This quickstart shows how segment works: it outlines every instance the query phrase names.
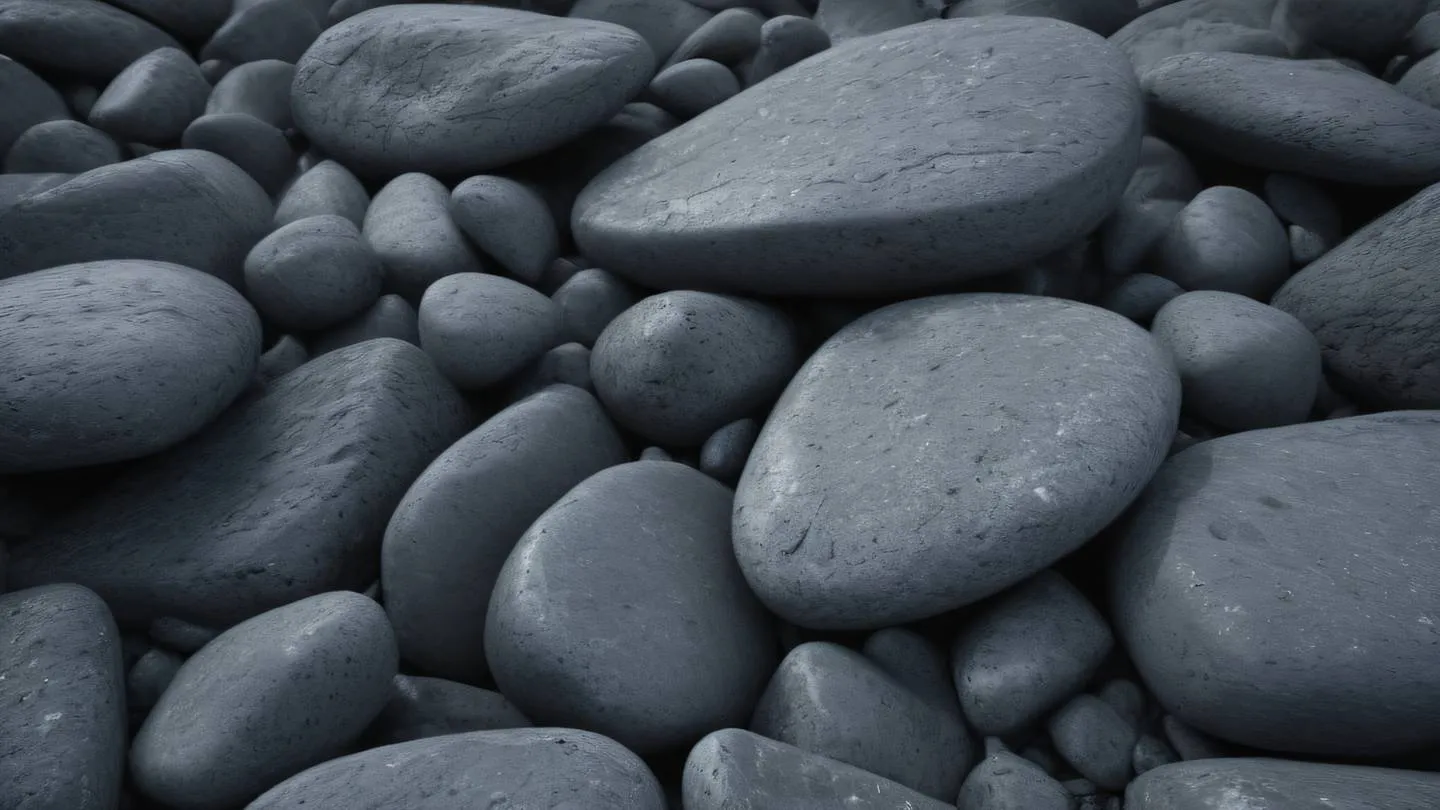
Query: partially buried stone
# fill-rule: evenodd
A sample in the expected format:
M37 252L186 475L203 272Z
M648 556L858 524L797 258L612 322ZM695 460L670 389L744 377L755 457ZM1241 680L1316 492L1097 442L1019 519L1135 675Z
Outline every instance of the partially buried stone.
M1272 173L1264 179L1264 198L1281 220L1288 225L1299 226L1318 235L1325 243L1325 250L1330 249L1344 237L1342 213L1334 200L1324 188L1314 182L1298 176L1281 173Z
M529 284L538 282L549 264L559 257L560 243L557 227L544 198L533 189L511 179L495 176L475 176L462 182L451 192L449 210L456 224L487 254L495 259L515 277Z
M1369 61L1386 59L1398 51L1406 36L1425 11L1427 0L1278 0L1273 25L1292 32L1307 42L1324 48L1336 54Z
M292 129L294 125L290 101L290 88L295 76L295 66L289 62L271 59L243 63L228 72L215 84L206 103L205 114L246 113L283 131Z
M295 0L263 0L238 8L205 44L199 55L200 60L222 59L239 65L262 60L275 59L293 63L301 57L321 33L323 23L302 3Z
M361 313L379 299L383 271L380 261L353 222L339 216L323 215L297 221L279 228L254 247L245 261L245 286L249 298L265 316L283 329L306 331L322 330Z
M184 40L196 42L203 41L224 23L232 10L232 0L108 0L112 4L154 22L169 32Z
M768 79L763 90L746 91L631 152L592 181L577 201L571 222L579 248L597 264L654 289L688 288L805 296L900 293L1018 268L1072 243L1100 224L1114 206L1136 165L1141 137L1141 105L1132 67L1102 38L1071 25L1041 18L990 17L924 23L849 41ZM933 76L933 82L915 82L916 70ZM971 109L991 110L984 118L967 115Z
M385 265L385 290L399 294L417 306L429 286L440 278L459 273L483 273L485 265L450 214L451 193L439 180L421 173L407 173L390 181L377 193L366 211L363 223L363 233Z
M113 5L97 0L0 0L0 53L43 69L58 71L104 82L112 79L137 59L159 48L181 47L179 42L158 27Z
M731 8L721 11L695 31L681 43L665 63L662 68L690 59L703 58L733 66L756 52L761 44L761 32L765 17L752 9L746 8Z
M276 208L274 223L277 228L308 217L324 215L342 216L358 227L363 227L370 200L363 184L347 169L337 162L328 159L321 161L300 175L283 195Z
M1107 293L1099 304L1105 308L1122 315L1144 326L1148 326L1163 306L1171 300L1185 293L1184 289L1169 279L1146 273L1138 273L1127 277Z
M886 628L871 634L866 640L862 649L863 654L914 693L932 702L936 707L954 714L960 714L960 706L945 654L928 640L914 631L903 628Z
M1108 37L1139 15L1135 0L961 0L945 8L946 19L1003 14L1051 17L1081 26Z
M919 299L879 309L846 326L810 357L772 410L737 488L734 530L736 553L749 582L771 609L798 625L824 629L878 628L931 616L980 600L1034 575L1088 540L1124 510L1163 460L1177 424L1181 387L1171 359L1142 328L1106 310L1057 299L1001 294L970 294Z
M562 337L592 348L605 328L616 318L637 302L636 292L628 283L613 274L598 268L587 268L576 273L561 285L552 296L561 313Z
M4 159L4 171L8 173L61 173L78 174L120 162L125 159L121 148L109 135L80 121L57 120L38 124L25 131L14 143Z
M746 418L731 423L716 430L702 445L700 453L700 470L727 485L733 485L740 475L759 432L759 426L754 419Z
M69 119L71 115L63 96L48 83L20 63L0 55L0 97L5 98L5 104L0 109L0 155L8 152L15 139L31 127L44 121Z
M147 632L150 639L163 648L185 655L193 654L214 639L219 633L215 629L198 625L171 617L160 617L150 622Z
M945 0L819 0L814 17L815 22L824 30L832 41L837 43L848 39L876 34L938 18L945 7Z
M603 21L623 26L640 34L651 48L657 64L663 63L681 43L713 17L710 12L684 0L576 0L567 16L574 18Z
M957 803L957 810L1073 810L1074 802L1072 795L1040 767L1010 752L997 752L989 755L969 773L962 785Z
M192 122L183 133L181 143L185 149L204 149L223 156L246 171L270 196L278 193L294 172L295 155L289 142L280 130L258 119L243 113L206 114Z
M1131 760L1133 771L1137 776L1159 767L1179 761L1178 755L1163 739L1153 734L1141 734L1132 751Z
M187 53L177 48L162 48L145 55L131 64L107 85L89 112L88 119L92 125L122 140L155 145L170 145L178 142L187 126L203 113L212 90L199 67Z
M1127 810L1207 810L1218 807L1264 806L1272 810L1306 810L1319 807L1353 810L1384 808L1388 810L1429 810L1440 804L1440 773L1272 759L1235 758L1168 765L1143 774L1126 789L1124 805Z
M516 379L510 396L516 400L545 389L553 384L563 384L579 388L593 394L594 388L590 373L591 352L586 346L571 342L550 349Z
M1188 290L1215 290L1241 294L1262 301L1267 300L1290 276L1290 250L1286 230L1268 205L1252 193L1236 187L1216 186L1201 192L1178 213L1156 247L1155 272Z
M1110 40L1131 58L1137 72L1142 75L1165 58L1179 54L1198 52L1237 52L1283 57L1290 57L1290 48L1282 37L1270 30L1275 0L1162 0L1116 32Z
M504 696L496 692L441 679L397 674L392 682L389 700L365 733L363 743L368 748L457 733L528 727L531 723Z
M447 276L432 284L426 291L418 310L419 343L444 375L463 390L479 390L511 378L560 342L560 314L553 301L534 289L511 279L479 273L464 273Z
M1101 788L1113 791L1123 790L1132 776L1131 761L1133 748L1138 738L1138 731L1103 700L1088 694L1076 696L1050 718L1048 724L1051 740L1062 757L1084 776Z
M807 16L784 15L773 18L762 24L760 46L750 57L736 68L746 87L751 87L796 64L829 48L832 44L828 34Z
M142 721L156 704L184 662L184 657L160 648L151 648L130 669L127 677L126 702L133 724Z
M663 108L682 119L692 118L737 94L741 88L735 74L725 66L709 59L690 59L667 68L652 80L648 90Z
M419 347L418 315L414 307L398 295L383 295L368 309L358 316L318 335L309 343L311 353L317 356L342 348L378 338L393 338Z

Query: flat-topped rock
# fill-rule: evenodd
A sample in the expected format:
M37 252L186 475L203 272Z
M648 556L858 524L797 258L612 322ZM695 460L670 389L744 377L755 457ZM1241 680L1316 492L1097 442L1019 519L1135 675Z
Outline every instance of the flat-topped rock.
M1266 759L1234 758L1210 759L1166 765L1144 773L1129 785L1124 796L1126 810L1208 810L1219 807L1264 807L1268 810L1307 810L1322 807L1332 810L1428 810L1440 804L1440 774L1383 768Z

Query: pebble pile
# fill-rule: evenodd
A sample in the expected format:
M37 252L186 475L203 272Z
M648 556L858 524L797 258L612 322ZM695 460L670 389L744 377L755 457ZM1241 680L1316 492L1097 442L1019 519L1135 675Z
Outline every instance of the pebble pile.
M247 0L0 0L0 810L1433 810L1440 807L1440 2L1432 0Z

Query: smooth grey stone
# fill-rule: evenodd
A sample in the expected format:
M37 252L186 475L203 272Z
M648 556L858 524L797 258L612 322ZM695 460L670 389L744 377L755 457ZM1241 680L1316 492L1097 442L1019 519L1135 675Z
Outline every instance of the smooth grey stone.
M1262 301L1267 300L1289 277L1291 268L1288 235L1283 225L1264 201L1250 192L1236 187L1216 186L1201 192L1181 210L1155 248L1154 272L1189 290L1212 290L1240 294Z
M262 395L239 404L197 438L128 471L37 535L34 543L13 549L10 578L17 585L68 580L88 585L107 599L121 624L138 625L165 615L223 628L277 606L326 590L365 586L377 576L383 524L410 484L433 458L471 426L467 406L418 349L396 340L375 340L319 357L275 382Z
M1100 240L1103 267L1107 275L1113 278L1124 278L1154 266L1159 248L1188 201L1164 198L1123 199L1101 227Z
M1299 320L1290 314L1239 295L1221 292L1190 292L1172 299L1155 316L1151 333L1173 356L1181 378L1184 410L1211 425L1238 431L1275 427L1306 421L1316 397L1321 378L1321 345Z
M292 0L262 0L234 12L205 44L197 57L202 61L213 59L225 60L239 65L269 59L296 63L321 34L324 26L303 3Z
M760 46L751 57L738 66L738 73L746 87L752 87L770 78L776 74L830 48L832 43L828 34L808 16L785 15L771 18L762 25Z
M686 39L712 18L712 13L684 0L576 0L568 13L569 18L602 21L623 26L640 34L651 48L657 65L663 63Z
M750 8L727 8L720 11L689 35L662 65L662 69L686 60L700 58L710 59L732 67L754 54L761 47L761 31L766 17Z
M206 114L192 122L184 131L181 142L183 148L208 150L224 157L244 169L270 196L277 194L292 174L295 160L294 152L283 132L259 119L244 113Z
M21 134L36 124L48 121L69 119L71 114L63 96L48 83L20 63L0 55L0 98L5 98L5 104L0 107L0 155L6 153Z
M946 5L945 0L819 0L813 19L827 34L832 42L837 43L848 39L880 33L898 28L939 18Z
M99 96L99 90L88 84L72 84L62 89L62 94L71 111L80 119L86 119Z
M261 349L261 326L253 309L237 291L215 278L188 268L156 262L115 260L63 266L0 281L0 366L8 371L0 380L0 401L5 402L5 419L0 422L0 474L54 470L127 460L154 454L200 432L236 399L251 381Z
M740 729L717 730L704 738L689 752L681 780L684 810L795 810L799 808L845 807L849 810L949 810L950 806L888 779L844 763Z
M1422 60L1440 50L1440 11L1434 10L1433 4L1427 4L1428 11L1419 19L1408 33L1400 52L1414 60Z
M1169 143L1152 135L1147 135L1142 139L1140 161L1126 188L1122 198L1128 201L1139 201L1155 199L1165 199L1188 202L1205 188L1193 164L1185 154Z
M682 749L710 730L743 724L774 665L774 625L746 587L727 542L732 492L692 468L672 463L646 461L610 467L584 480L545 512L523 535L500 572L491 601L484 636L486 656L500 690L536 722L568 722L603 732L641 754Z
M1098 245L1092 237L1071 244L1027 266L996 277L985 284L985 291L1052 297L1091 303L1105 285L1106 279Z
M1155 315L1169 301L1185 293L1184 289L1169 279L1146 273L1138 273L1127 277L1105 295L1099 304L1105 308L1129 318L1139 324L1148 327Z
M642 436L664 446L699 447L712 432L736 420L758 414L782 390L802 359L794 324L780 310L752 300L703 292L677 291L648 297L619 315L603 331L593 347L591 373L599 397L619 423Z
M1289 57L1290 48L1281 36L1270 30L1270 23L1277 0L1181 0L1147 10L1110 37L1111 42L1131 59L1137 73L1142 75L1164 59L1178 54L1213 52L1237 52Z
M295 126L291 110L290 88L295 76L295 66L289 62L273 59L265 59L237 65L216 82L206 101L205 114L246 113L283 131L291 130Z
M486 616L501 568L522 536L543 513L592 474L627 461L627 451L616 429L592 395L573 387L561 385L548 388L506 408L447 449L415 481L390 518L380 555L387 611L396 630L403 656L426 672L465 683L482 683L490 673L485 657Z
M0 0L0 53L45 70L52 70L103 82L109 81L142 56L160 48L182 46L173 37L154 25L113 5L95 0Z
M511 398L516 400L535 393L555 384L569 385L593 394L594 388L590 375L591 351L586 347L574 342L563 344L549 350L527 370L518 377L512 389Z
M148 629L148 635L156 644L182 655L192 655L219 635L219 631L172 617L159 617L150 622Z
M1143 728L1146 720L1147 698L1143 689L1133 681L1121 678L1115 678L1104 683L1095 693L1098 698L1105 701L1122 718L1131 726L1137 730Z
M783 659L756 706L750 731L861 768L937 799L948 800L956 794L977 752L959 715L937 710L930 700L914 692L859 653L830 642L809 642L796 647Z
M151 648L129 669L126 685L126 704L132 718L141 721L157 703L185 661L183 656L158 648Z
M960 0L945 8L945 17L949 19L1004 14L1047 17L1062 20L1091 30L1107 38L1140 15L1135 0L1048 0Z
M1165 59L1142 77L1147 106L1154 124L1181 144L1197 147L1244 165L1364 186L1418 185L1440 180L1440 111L1413 99L1375 77L1323 60L1284 60L1273 57L1231 53L1191 53ZM1276 71L1285 71L1286 82L1275 82Z
M1082 799L1094 795L1101 790L1093 781L1083 778L1068 779L1061 783L1064 788L1073 795ZM1080 806L1084 807L1083 801Z
M1440 107L1440 60L1427 57L1414 64L1395 84L1395 88L1407 96L1431 107Z
M126 731L124 674L120 634L103 600L79 585L60 584L0 594L0 622L6 642L0 646L0 735L5 741L5 755L0 757L0 784L4 785L4 803L10 807L42 810L107 809L117 807L125 768Z
M381 292L383 269L379 258L353 222L337 215L322 215L296 221L280 227L256 245L247 256L244 273L247 295L263 315L282 329L304 331L323 330L362 313L377 301Z
M1144 330L1122 317L1088 305L1056 299L1002 294L967 294L920 299L881 308L847 325L810 357L772 410L737 488L735 551L751 585L772 610L793 623L816 629L872 629L932 616L982 599L1028 578L1081 545L1125 510L1162 461L1176 427L1181 388L1171 360Z
M1395 408L1440 408L1440 365L1432 361L1440 354L1440 228L1440 188L1439 184L1425 190L1381 216L1293 277L1272 299L1272 305L1297 317L1322 344L1326 370L1347 388L1346 394Z
M3 169L7 173L36 174L79 174L124 161L121 147L105 133L80 121L56 120L37 124L20 135L5 156Z
M739 477L759 433L760 426L754 419L746 418L733 422L718 429L707 438L700 449L700 471L731 487Z
M1293 0L1278 0L1272 24L1287 29L1306 41L1339 55L1351 57L1364 61L1384 60L1399 50L1406 36L1425 12L1426 0Z
M553 293L552 298L560 311L562 337L592 348L607 326L638 301L635 290L624 280L602 269L588 268L575 272Z
M1389 810L1428 810L1440 804L1440 774L1374 767L1266 759L1237 758L1168 765L1151 771L1136 779L1126 791L1124 807L1128 810L1208 810L1215 807L1265 807L1269 810L1305 810L1322 807L1332 810L1369 810L1374 807Z
M324 27L328 21L330 8L334 5L334 0L288 0L293 4L301 7L308 12ZM233 0L232 13L238 13L254 6L265 4L271 0Z
M1435 645L1433 579L1440 565L1434 542L1440 521L1429 493L1415 483L1440 479L1440 413L1400 411L1234 434L1204 442L1168 460L1135 508L1118 541L1109 581L1116 627L1144 680L1167 711L1200 730L1229 741L1261 749L1327 756L1382 756L1422 750L1440 743L1440 645Z
M1064 759L1086 778L1101 788L1112 791L1122 791L1132 776L1131 755L1139 735L1137 729L1106 702L1091 695L1083 694L1076 696L1049 718L1048 729L1054 746Z
M572 805L590 810L667 810L662 789L641 758L614 741L590 732L571 729L540 728L483 731L429 738L374 749L327 762L277 785L248 806L247 810L289 810L303 805L308 810L355 810L362 807L390 807L411 810L453 810L503 802L518 808L557 808Z
M203 114L212 89L199 67L187 53L177 48L163 48L145 55L130 65L108 84L88 112L88 120L94 126L124 141L158 145L176 144L188 125Z
M292 98L296 121L313 143L359 174L392 174L407 171L462 175L488 171L550 150L607 121L650 80L656 60L640 34L611 23L551 17L528 12L479 6L409 4L379 8L350 18L326 30L298 63ZM418 60L424 52L423 80L412 72L388 70L395 60ZM428 91L421 97L413 93L416 80L423 81Z
M513 377L560 342L560 312L552 300L532 288L508 278L480 273L459 273L442 278L428 287L418 309L419 343L442 373L462 390L481 390Z
M659 447L651 446L643 449L640 454L637 460L644 461L656 461L673 462L675 460L669 452Z
M385 286L387 292L393 292L418 305L427 288L440 278L459 273L484 273L486 267L450 214L450 191L437 179L421 173L408 173L391 180L374 197L365 214L363 232L381 258L386 270Z
M371 748L450 734L529 727L530 721L500 693L442 679L407 675L396 675L392 682L389 698L383 709L366 731L363 739L367 748Z
M1141 135L1140 106L1132 68L1096 35L1061 22L1023 16L922 23L839 45L771 79L763 91L745 92L631 152L593 180L576 202L572 227L581 251L600 266L648 287L816 296L906 292L1022 267L1082 238L1111 212L1135 167ZM1049 109L1044 133L1033 126L1037 107ZM934 85L915 81L918 70L935 72ZM991 109L982 120L963 111Z
M216 154L194 150L174 150L95 169L41 193L33 193L0 211L0 278L61 265L109 259L140 259L174 263L204 271L238 287L244 256L267 231L274 211L264 191L242 170Z
M996 737L985 737L983 741L983 747L984 755L988 757L997 753L1012 753L1003 740Z
M1019 753L1022 758L1038 767L1046 773L1054 777L1068 771L1068 766L1064 764L1049 745L1048 737L1042 734L1023 747Z
M232 0L105 0L110 3L158 25L181 39L192 42L202 42L210 36L226 21L232 10Z
M1133 771L1137 776L1165 765L1180 761L1178 756L1168 743L1159 737L1149 733L1140 735L1133 749L1131 760Z
M1292 264L1298 268L1303 267L1318 260L1332 247L1333 243L1327 243L1317 234L1300 226L1292 225L1287 230L1289 238Z
M1166 740L1183 762L1200 759L1217 759L1230 756L1224 743L1202 732L1187 725L1173 715L1165 715L1162 720L1162 730Z
M945 654L932 643L913 631L897 627L879 630L867 637L862 649L863 654L912 692L928 700L935 706L950 713L960 714L960 706Z
M741 89L739 81L731 70L721 63L706 59L696 58L675 64L660 72L651 82L648 90L661 107L683 119L690 119L730 98L739 93Z
M477 246L519 280L532 285L538 282L549 265L560 256L560 241L557 228L548 206L540 194L518 182L504 177L481 175L462 181L450 195L449 212L454 221Z
M388 294L381 296L377 302L362 314L315 337L309 344L312 355L317 356L342 348L378 338L391 338L403 341L419 347L418 315L414 307L400 296Z
M1298 225L1320 236L1326 243L1326 251L1344 238L1343 219L1338 206L1326 190L1310 180L1298 176L1280 173L1272 173L1265 178L1263 191L1265 199L1280 220L1287 225Z
M134 738L130 758L135 785L148 797L181 810L217 810L242 806L281 780L341 753L384 708L399 663L394 637L383 610L371 600L346 590L315 595L260 614L226 631L185 662Z
M1027 760L1008 752L998 752L989 755L968 774L961 788L957 802L957 810L1073 810L1074 802L1072 795L1043 769Z
M960 631L951 649L951 668L954 685L967 721L982 734L1004 737L1023 731L1082 690L1114 646L1114 638L1102 615L1066 578L1048 569L986 604Z
M305 218L322 215L334 215L343 217L358 227L363 227L370 199L363 185L351 172L339 163L327 158L302 173L282 196L276 208L274 223L277 228Z
M237 67L231 63L223 60L210 59L200 62L200 68L207 81L213 86L217 85L227 75Z
M559 257L547 267L538 285L538 289L553 296L562 286L582 270L591 268L591 264L581 256Z
M38 194L60 185L73 179L74 175L59 173L29 174L0 174L0 209L6 208L33 194Z
M298 368L310 359L309 352L300 340L291 335L284 335L273 346L261 355L258 370L259 377L266 382L271 382Z

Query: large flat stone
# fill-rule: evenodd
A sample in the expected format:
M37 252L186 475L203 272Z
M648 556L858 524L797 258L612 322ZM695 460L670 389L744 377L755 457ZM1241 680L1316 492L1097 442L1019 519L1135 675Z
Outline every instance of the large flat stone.
M1440 805L1440 774L1394 769L1266 759L1230 758L1200 760L1171 764L1146 772L1126 787L1125 807L1130 810L1234 810L1257 808L1276 810L1431 810Z

